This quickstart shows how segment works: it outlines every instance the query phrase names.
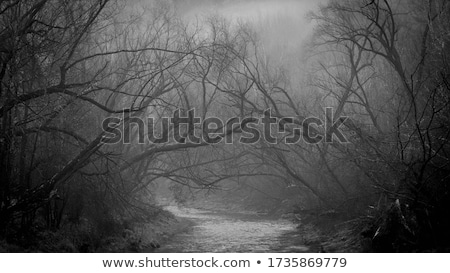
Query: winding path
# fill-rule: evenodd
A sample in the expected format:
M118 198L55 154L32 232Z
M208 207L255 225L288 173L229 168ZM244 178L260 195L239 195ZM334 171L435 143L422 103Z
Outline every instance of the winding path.
M195 223L188 231L174 236L171 240L157 251L162 253L173 252L187 252L191 253L196 252L307 252L309 248L301 244L301 236L295 231L296 225L284 219L275 219L262 215L251 213L234 213L218 212L194 209L191 208L181 209L171 206L166 208L179 217L187 218Z

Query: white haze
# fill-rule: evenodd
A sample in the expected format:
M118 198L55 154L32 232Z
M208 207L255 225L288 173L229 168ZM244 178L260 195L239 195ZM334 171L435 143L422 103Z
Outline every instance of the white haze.
M326 1L308 0L252 0L248 1L238 0L179 0L174 2L180 15L182 15L186 20L195 19L202 16L219 15L233 22L240 21L248 21L255 25L263 43L266 55L278 64L282 64L292 69L298 66L301 61L304 42L308 40L308 35L310 35L312 30L312 23L306 18L308 13L317 9L319 4Z

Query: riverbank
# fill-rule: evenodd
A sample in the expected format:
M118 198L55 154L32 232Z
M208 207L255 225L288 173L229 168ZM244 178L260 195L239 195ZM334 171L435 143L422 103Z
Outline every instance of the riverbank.
M361 234L361 230L357 221L346 221L348 222L343 222L332 225L325 225L318 223L299 224L297 228L298 232L302 235L303 243L310 247L311 252L347 253L358 253L371 252L371 246L370 239L364 238Z
M168 211L164 210L164 214L171 216L169 217L164 217L155 222L146 224L141 228L142 236L146 243L143 244L140 252L149 253L154 252L161 247L165 246L175 235L186 232L189 229L196 223L186 218L176 216L172 213Z
M154 251L167 243L171 237L184 232L191 227L194 223L187 219L178 217L169 211L163 209L149 221L145 223L138 223L131 229L125 229L121 235L122 236L116 236L110 239L110 243L105 244L103 247L99 248L96 252L129 252L150 253Z

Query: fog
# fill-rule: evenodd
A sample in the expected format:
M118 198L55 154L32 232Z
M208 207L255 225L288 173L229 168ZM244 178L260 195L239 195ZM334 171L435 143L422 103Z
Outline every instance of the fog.
M301 60L301 49L313 29L313 23L308 18L308 13L317 10L319 4L323 3L326 1L304 0L253 0L247 1L241 0L221 1L194 0L190 1L174 1L180 13L187 21L194 20L202 17L217 16L223 17L235 23L240 21L252 23L258 32L261 40L263 41L265 53L281 64L292 67Z

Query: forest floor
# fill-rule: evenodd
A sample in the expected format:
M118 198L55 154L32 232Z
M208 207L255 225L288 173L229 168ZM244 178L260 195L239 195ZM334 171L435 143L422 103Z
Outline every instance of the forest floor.
M47 229L36 229L30 234L5 240L0 240L0 252L27 253L34 253L38 252L51 253L82 252L112 253L123 252L127 253L140 252L151 252L156 248L163 244L173 235L181 232L190 227L193 223L185 219L178 218L168 211L162 210L149 221L144 223L135 223L133 228L117 228L112 232L104 233L100 230L94 228L90 225L82 224L69 226L65 226L55 231L51 231Z

